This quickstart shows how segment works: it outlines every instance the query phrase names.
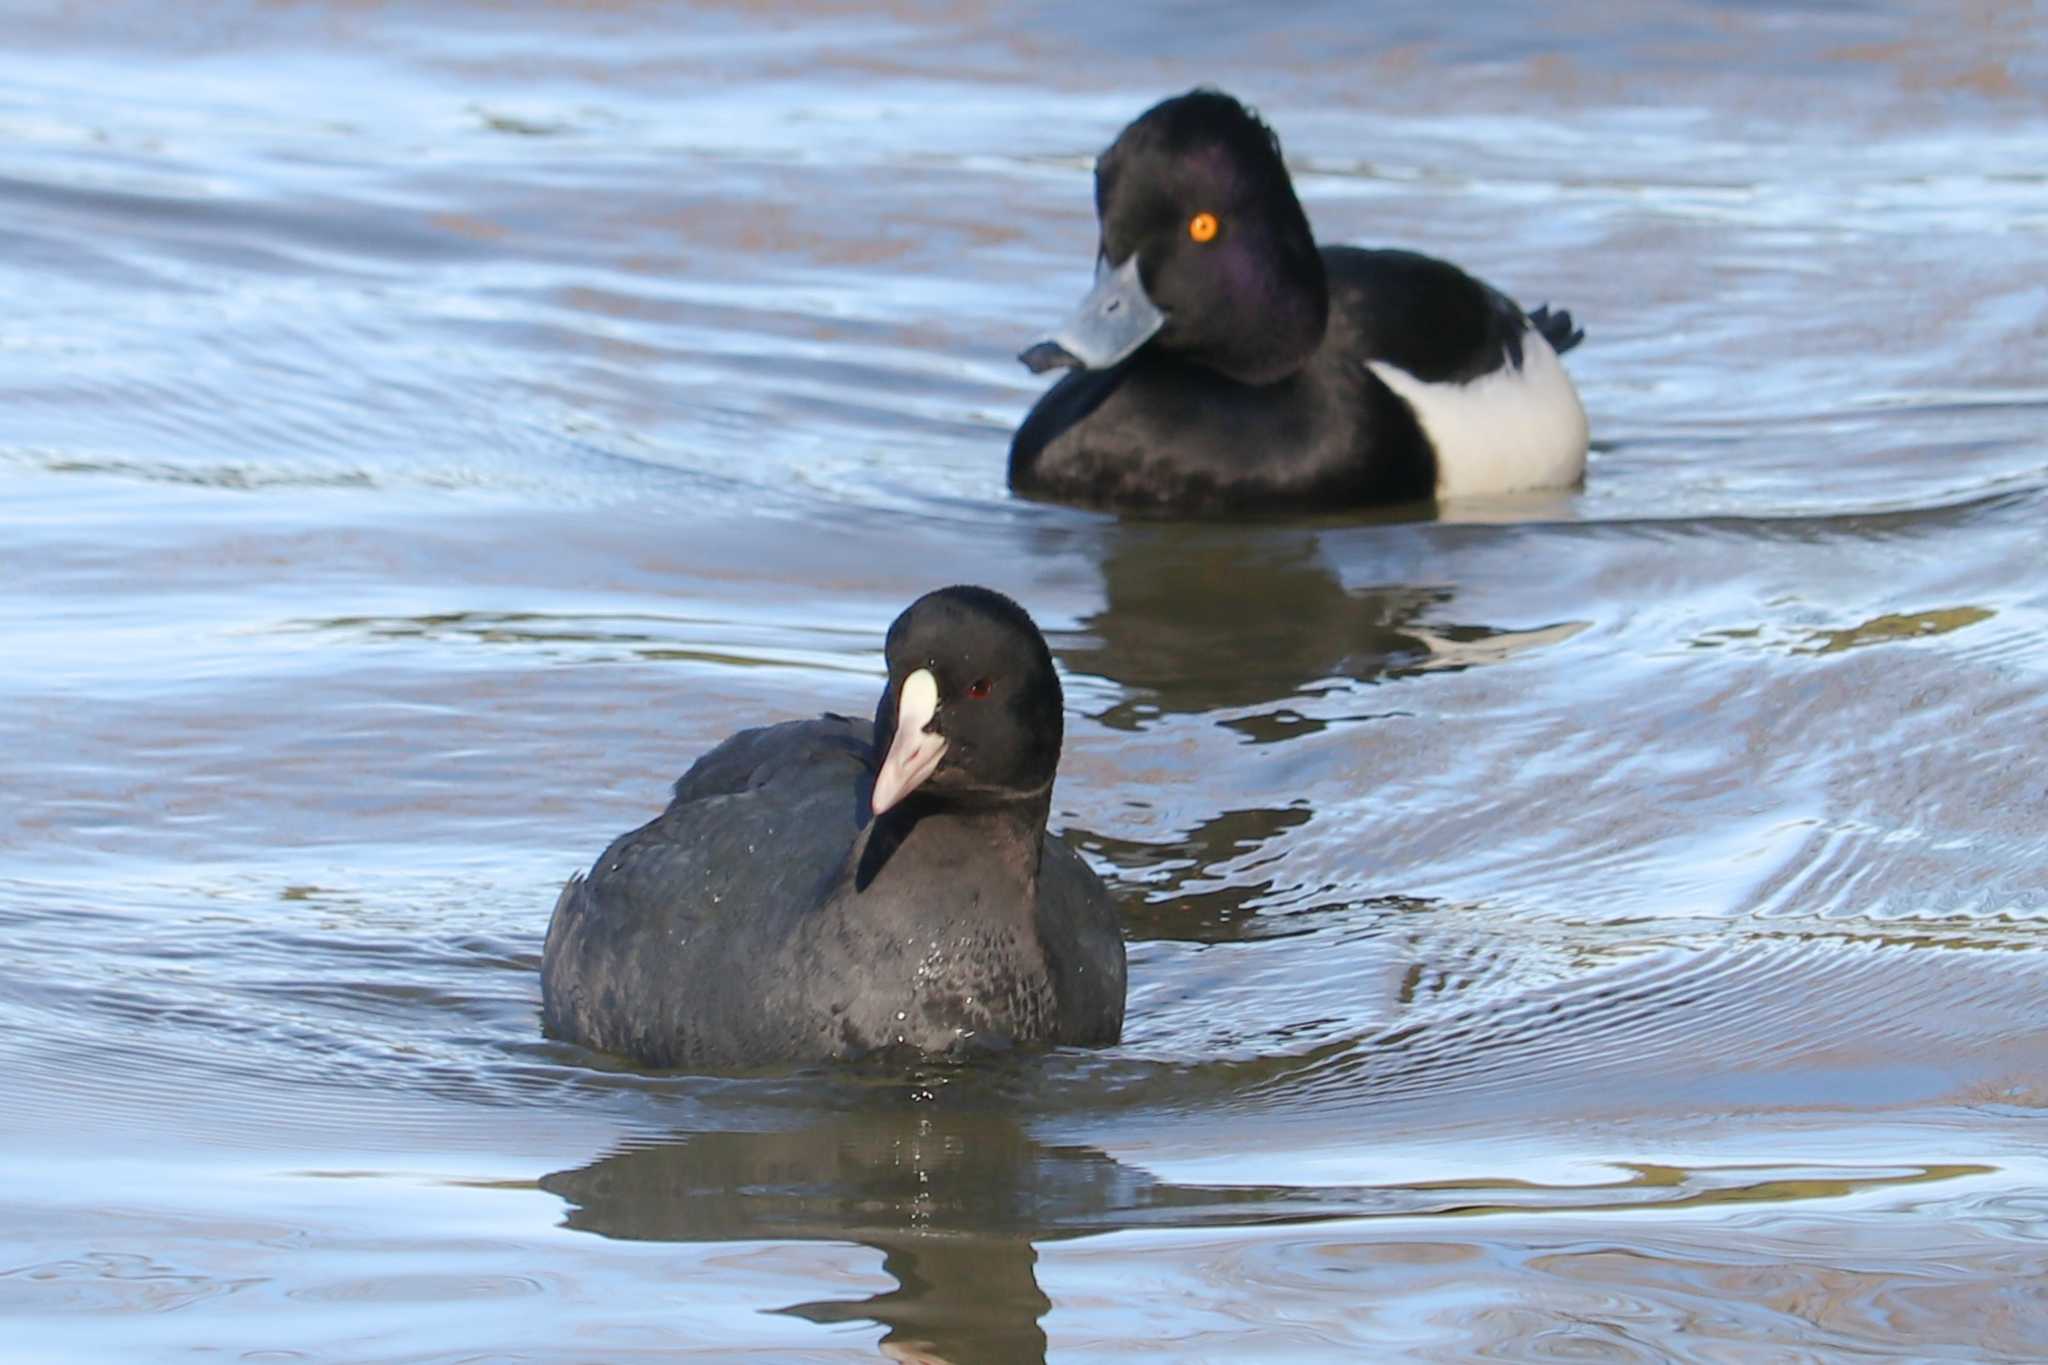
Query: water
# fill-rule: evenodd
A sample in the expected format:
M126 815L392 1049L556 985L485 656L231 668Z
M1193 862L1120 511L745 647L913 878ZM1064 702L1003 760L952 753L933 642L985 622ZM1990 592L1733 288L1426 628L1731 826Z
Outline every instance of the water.
M967 6L444 6L425 16L355 5L17 6L0 72L0 1072L0 1310L10 1359L1322 1359L2029 1359L2048 1341L2048 887L2041 740L2048 667L2045 113L2048 17L2034 4L1605 5L1521 6L1086 6L1055 1L1024 13ZM640 1077L538 1037L536 955L556 887L736 725L873 703L882 628L919 591L963 579L1015 592L1049 629L1068 681L1069 743L1054 812L1114 885L1133 944L1125 1044L921 1076ZM1149 101L1206 79L1255 99L1279 125L1321 237L1431 247L1589 328L1573 363L1598 439L1584 493L1475 506L1432 522L1134 524L1009 500L1005 437L1039 388L1011 355L1085 286L1092 241L1086 158Z

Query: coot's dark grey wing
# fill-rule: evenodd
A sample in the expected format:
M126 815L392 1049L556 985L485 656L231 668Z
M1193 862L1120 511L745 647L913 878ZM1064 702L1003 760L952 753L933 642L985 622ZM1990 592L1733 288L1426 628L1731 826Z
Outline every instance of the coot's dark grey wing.
M1414 252L1335 247L1323 251L1334 306L1363 337L1367 359L1387 361L1426 383L1465 383L1509 363L1521 365L1524 336L1536 325L1550 339L1549 327L1534 323L1512 299L1450 263ZM1571 331L1569 316L1559 313L1567 336Z
M821 888L835 875L859 827L872 779L870 726L841 716L742 731L707 754L677 783L675 799L658 819L615 840L587 873L571 880L558 899L542 956L543 1014L549 1033L660 1066L723 1060L703 1050L702 1039L715 1031L721 1051L756 1051L754 1034L774 1032L785 1025L761 1015L764 978L795 921L816 908Z
M1037 924L1051 974L1060 1026L1057 1042L1069 1045L1109 1045L1120 1040L1126 996L1126 957L1119 914L1102 881L1063 839L1048 832L1040 859Z
M815 720L797 721L740 731L701 756L673 786L675 803L685 803L707 797L744 791L762 785L789 770L818 764L833 765L847 756L860 764L868 762L872 747L872 722L828 713Z

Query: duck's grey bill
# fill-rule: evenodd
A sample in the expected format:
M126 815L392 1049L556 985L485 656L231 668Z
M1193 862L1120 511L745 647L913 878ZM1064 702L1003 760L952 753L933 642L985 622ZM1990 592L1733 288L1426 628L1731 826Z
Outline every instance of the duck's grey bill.
M1138 255L1134 252L1120 267L1099 273L1096 283L1072 317L1060 329L1026 349L1018 358L1036 374L1058 366L1103 370L1130 356L1164 325L1165 316L1146 294L1139 275Z

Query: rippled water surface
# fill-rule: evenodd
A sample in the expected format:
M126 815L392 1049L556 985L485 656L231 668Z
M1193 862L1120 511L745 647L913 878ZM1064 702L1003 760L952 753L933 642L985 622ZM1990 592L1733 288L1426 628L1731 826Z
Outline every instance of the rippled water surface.
M49 1359L1209 1359L2018 1360L2048 1342L2048 763L2047 14L2033 3L1178 5L139 5L14 7L0 78L0 1134L0 1356ZM1015 592L1053 637L1071 712L1055 817L1113 883L1132 942L1130 1028L1121 1047L925 1075L641 1076L538 1036L536 954L555 891L706 746L743 723L873 705L882 628L919 591L964 579ZM1277 124L1322 238L1430 247L1588 327L1573 363L1598 442L1585 491L1394 520L1228 526L1119 521L1008 498L1006 436L1039 388L1011 356L1080 293L1093 250L1088 158L1149 101L1202 80L1254 99Z

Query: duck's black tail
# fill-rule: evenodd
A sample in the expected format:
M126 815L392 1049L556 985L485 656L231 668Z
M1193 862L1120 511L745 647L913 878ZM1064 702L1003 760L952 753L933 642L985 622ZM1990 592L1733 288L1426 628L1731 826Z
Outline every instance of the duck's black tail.
M1584 339L1585 331L1577 326L1568 310L1560 309L1554 312L1546 303L1527 315L1531 326L1543 336L1557 353L1561 354L1569 350Z

